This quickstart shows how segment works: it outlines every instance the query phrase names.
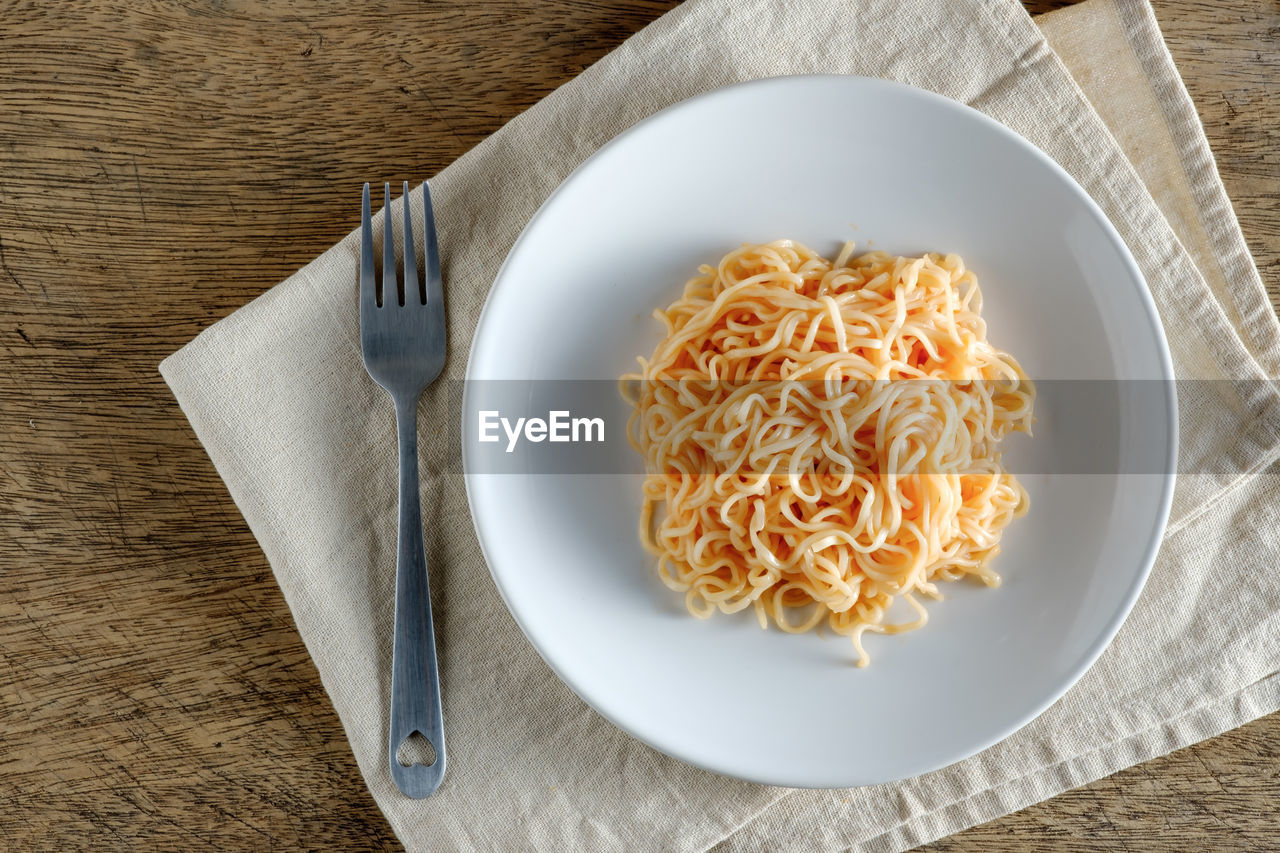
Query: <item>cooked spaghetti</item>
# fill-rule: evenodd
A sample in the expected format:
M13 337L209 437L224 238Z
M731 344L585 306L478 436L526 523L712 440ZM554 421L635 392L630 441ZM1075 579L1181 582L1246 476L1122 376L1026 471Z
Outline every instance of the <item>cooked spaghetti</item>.
M991 567L1005 527L1028 509L1026 490L1003 468L998 444L1010 431L1030 431L1035 389L1015 360L988 343L977 279L956 254L897 257L876 251L854 257L850 243L833 263L791 240L743 246L687 282L682 298L656 314L667 334L638 372L623 377L624 392L635 406L628 433L647 463L639 532L666 586L685 593L686 608L698 618L753 608L761 625L799 634L825 623L836 633L851 637L862 667L869 661L861 639L864 632L897 633L924 625L928 616L918 598L941 598L936 582L971 577L995 587L1000 579ZM901 599L914 615L903 621L889 609Z

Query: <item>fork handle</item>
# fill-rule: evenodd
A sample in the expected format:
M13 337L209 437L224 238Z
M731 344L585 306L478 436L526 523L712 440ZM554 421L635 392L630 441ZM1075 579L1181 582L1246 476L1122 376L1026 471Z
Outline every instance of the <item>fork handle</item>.
M430 602L427 563L424 547L419 494L417 426L417 394L411 398L396 398L395 403L399 443L399 524L389 742L389 763L391 774L398 788L410 798L425 798L436 790L444 777L446 757L436 651ZM415 731L425 736L434 748L436 760L430 765L414 763L404 767L398 757L399 748Z

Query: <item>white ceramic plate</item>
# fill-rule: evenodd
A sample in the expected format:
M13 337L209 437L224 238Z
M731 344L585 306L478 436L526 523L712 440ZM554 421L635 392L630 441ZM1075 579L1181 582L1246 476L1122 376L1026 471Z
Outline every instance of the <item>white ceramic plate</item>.
M991 340L1018 357L1033 379L1171 379L1168 350L1144 281L1120 238L1086 193L1057 165L1019 136L975 111L936 95L885 81L835 75L769 79L717 90L669 108L620 135L575 171L544 204L515 245L489 295L473 344L468 379L614 379L651 352L661 333L651 310L671 303L700 263L713 263L741 242L793 238L832 255L847 238L900 254L958 252L980 276ZM1139 593L1156 553L1170 504L1173 476L1025 474L1033 510L1009 528L996 567L1006 582L997 590L951 583L923 629L894 637L867 636L872 665L858 670L846 638L761 631L750 612L698 621L685 614L681 595L663 588L635 537L640 488L636 476L476 475L474 446L463 442L469 498L478 536L497 586L522 629L560 678L610 721L653 747L693 764L742 779L783 786L842 787L895 781L950 764L1005 738L1047 708L1083 674L1113 637ZM1155 404L1132 405L1119 394L1116 423L1095 424L1069 406L1039 405L1035 437L1012 451L1030 458L1094 434L1117 441L1118 472L1132 454L1154 456L1172 472L1177 428L1172 383L1156 383ZM475 431L473 383L469 382L463 435Z

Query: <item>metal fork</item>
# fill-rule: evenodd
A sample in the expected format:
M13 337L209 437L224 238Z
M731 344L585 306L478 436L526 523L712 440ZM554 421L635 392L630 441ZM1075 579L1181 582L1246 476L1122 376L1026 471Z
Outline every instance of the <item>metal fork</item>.
M395 405L399 446L399 526L389 742L389 770L400 791L412 798L426 798L436 790L444 776L446 760L440 692L420 510L417 435L417 404L422 391L438 377L445 361L446 334L440 266L429 186L423 185L425 288L419 283L409 202L408 182L403 183L404 285L402 296L396 272L390 190L385 183L382 289L380 301L376 285L368 182L363 187L359 301L364 364L370 376L390 394ZM425 738L434 749L434 762L402 764L398 754L407 742L420 746L415 734Z

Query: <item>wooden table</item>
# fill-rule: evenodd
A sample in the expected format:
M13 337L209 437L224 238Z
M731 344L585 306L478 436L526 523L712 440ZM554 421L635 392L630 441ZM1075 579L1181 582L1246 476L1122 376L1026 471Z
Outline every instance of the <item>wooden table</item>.
M418 180L431 175L671 6L670 0L451 1L366 12L342 2L124 4L89 2L27 4L0 17L0 577L0 849L394 849L398 845L370 798L267 563L155 368L162 357L304 264L353 227L353 188L366 179ZM1280 714L932 845L946 851L1271 848L1280 837L1276 760L1280 747ZM1196 100L1245 231L1274 299L1280 292L1280 14L1273 3L1166 0L1156 8L1176 59ZM1033 13L1059 4L1031 2Z

